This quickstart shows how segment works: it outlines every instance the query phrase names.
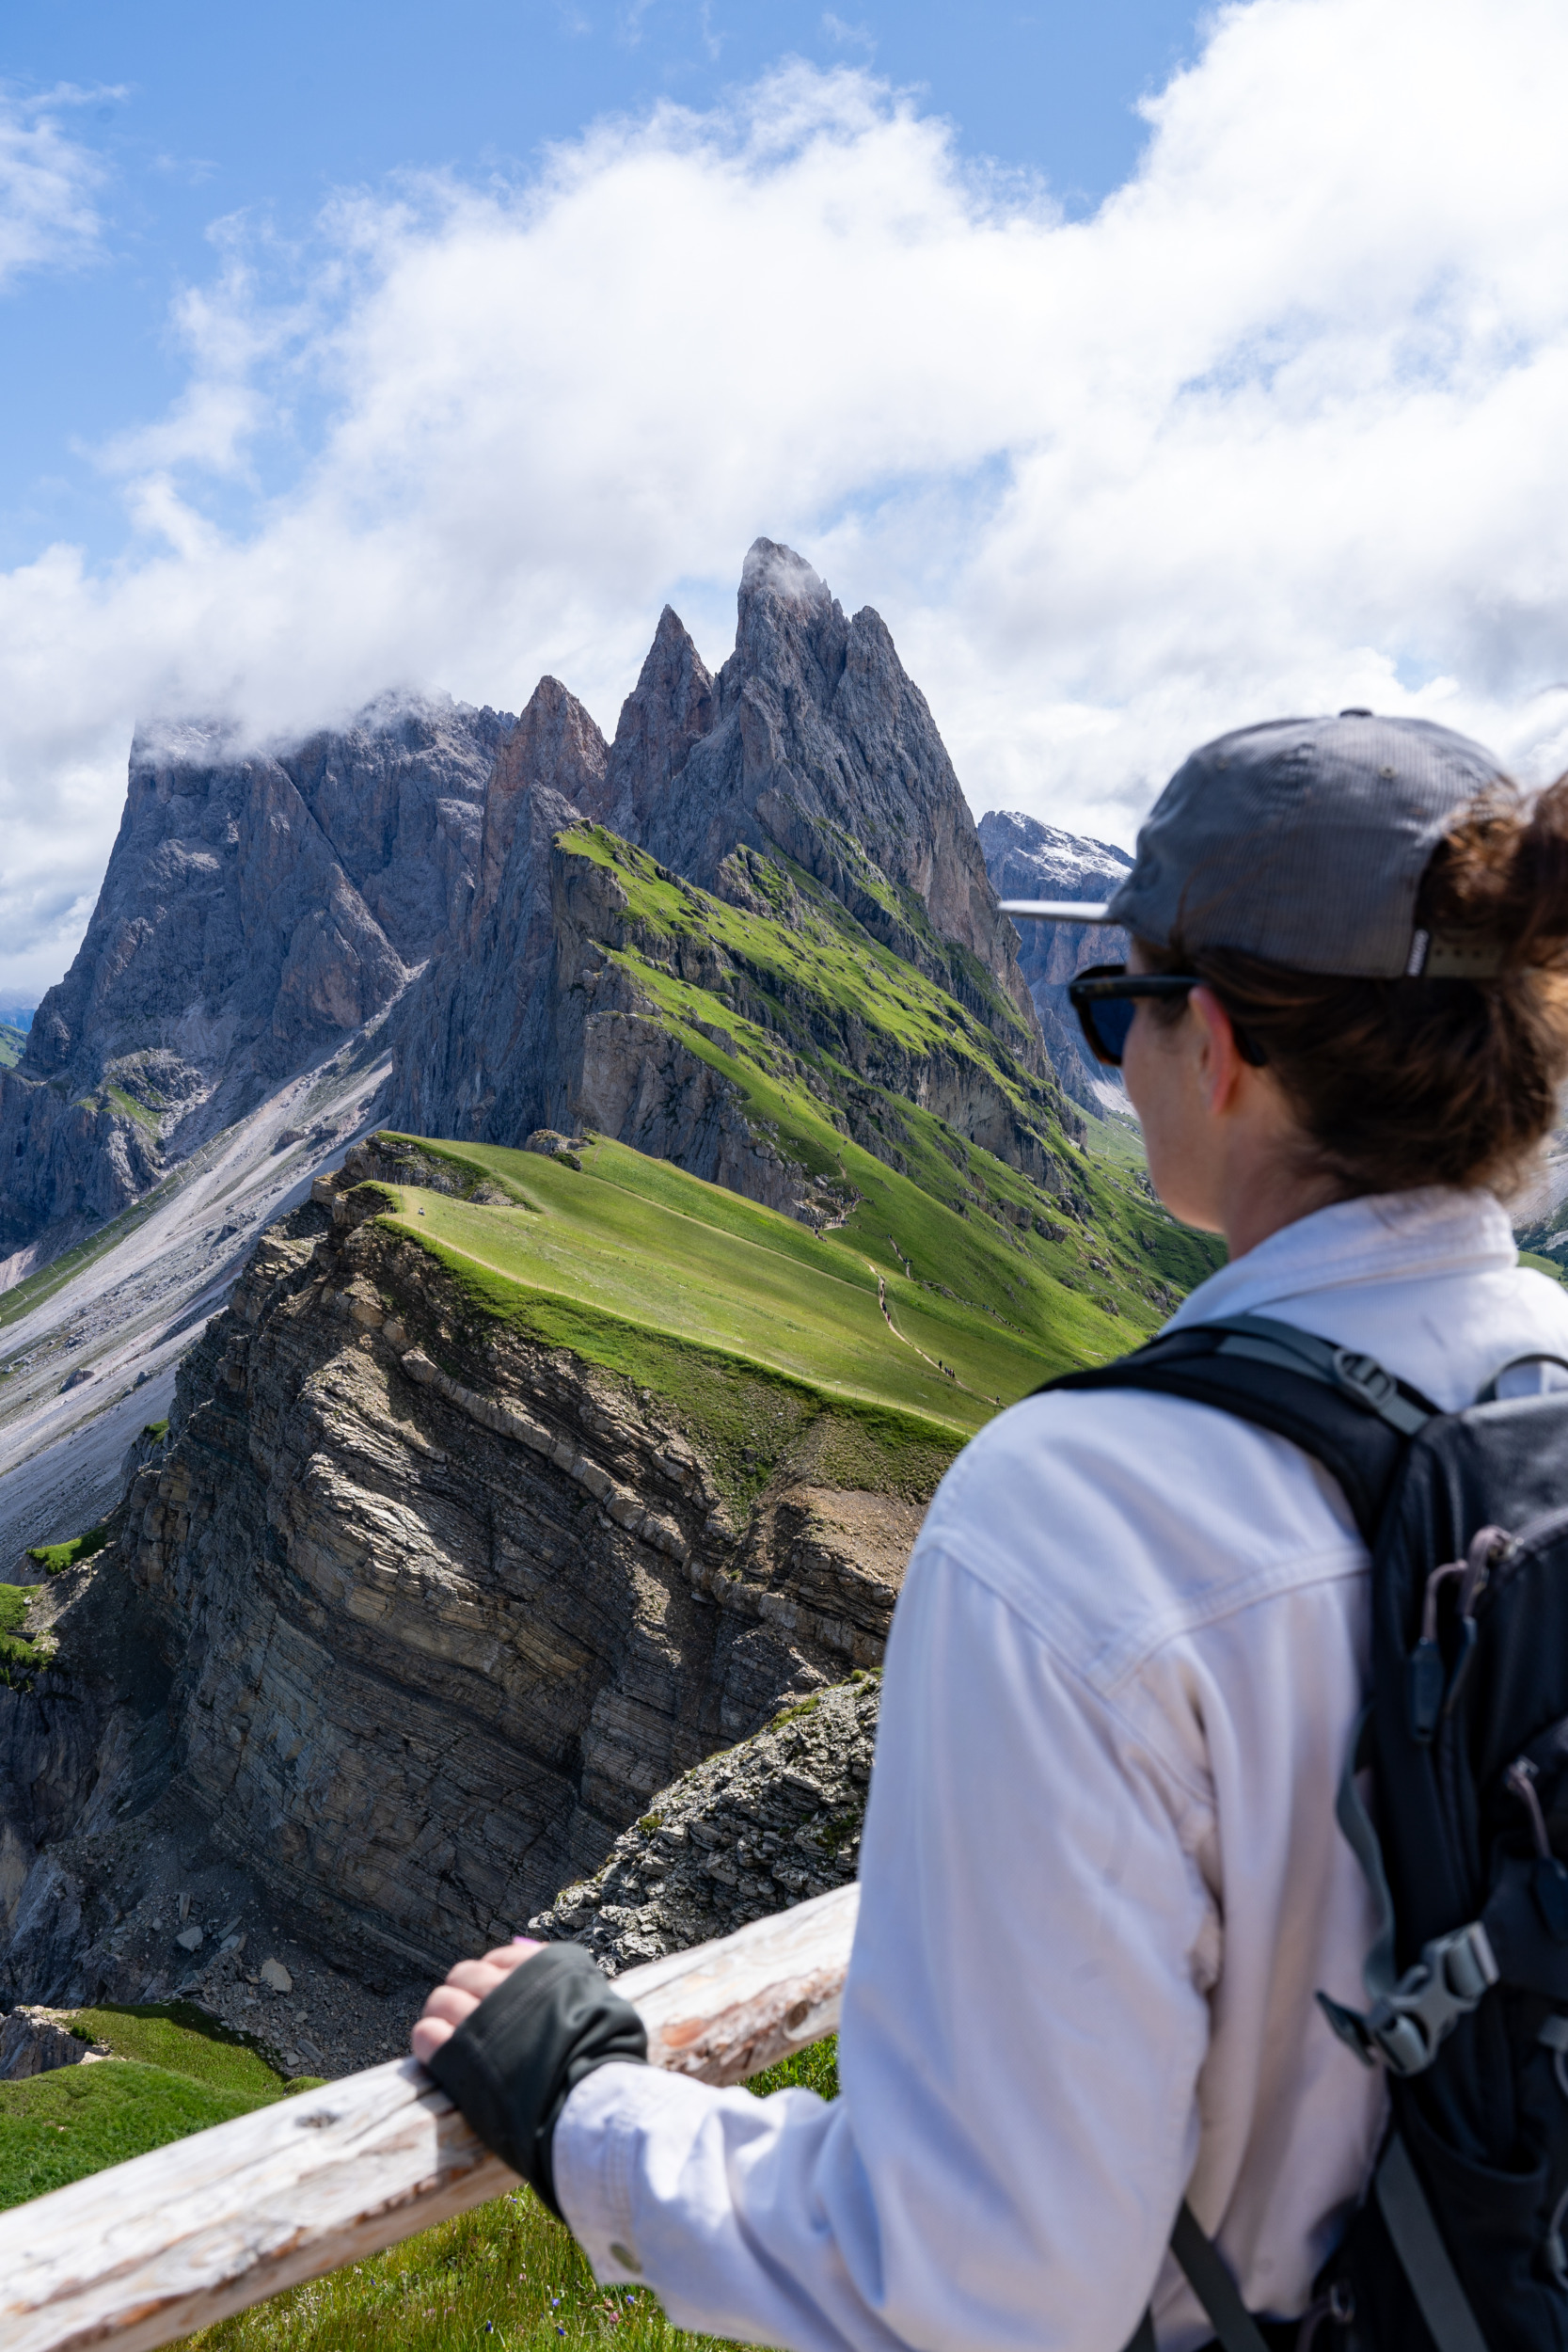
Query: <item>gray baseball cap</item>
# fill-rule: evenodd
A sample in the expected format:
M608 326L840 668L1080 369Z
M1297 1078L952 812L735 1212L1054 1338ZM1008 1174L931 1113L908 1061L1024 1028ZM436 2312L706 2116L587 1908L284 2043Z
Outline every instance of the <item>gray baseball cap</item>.
M1006 912L1046 919L1121 925L1157 946L1230 947L1296 970L1348 977L1485 977L1499 968L1497 953L1430 937L1415 924L1418 888L1434 849L1471 803L1507 783L1498 760L1477 742L1426 720L1379 717L1354 708L1335 716L1275 721L1228 733L1195 752L1170 780L1139 832L1133 867L1108 902L1003 902Z

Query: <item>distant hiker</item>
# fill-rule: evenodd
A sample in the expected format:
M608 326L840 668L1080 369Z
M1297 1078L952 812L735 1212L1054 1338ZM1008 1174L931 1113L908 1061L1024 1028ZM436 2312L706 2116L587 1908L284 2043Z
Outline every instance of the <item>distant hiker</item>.
M891 1637L840 2044L841 2098L719 2092L642 2065L640 2022L573 1947L515 1947L459 1965L431 1998L413 2043L483 2133L566 2217L602 2280L645 2282L680 2326L808 2352L1084 2352L1302 2344L1333 2352L1523 2352L1568 2342L1568 1295L1519 1263L1502 1205L1553 1124L1568 1061L1568 778L1527 804L1482 748L1433 723L1357 713L1245 728L1196 752L1163 792L1111 905L1049 910L1126 928L1132 957L1073 988L1090 1048L1124 1073L1160 1200L1230 1252L1147 1351L1025 1401L990 1422L946 1474L914 1549Z

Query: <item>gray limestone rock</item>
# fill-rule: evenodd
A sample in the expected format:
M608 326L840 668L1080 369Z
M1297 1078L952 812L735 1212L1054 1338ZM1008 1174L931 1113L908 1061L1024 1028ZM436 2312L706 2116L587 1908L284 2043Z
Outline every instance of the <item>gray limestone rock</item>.
M584 813L623 837L641 844L647 833L666 823L671 806L679 797L674 788L694 746L710 731L717 714L714 681L688 631L671 607L665 606L635 688L624 704L602 779L586 783L578 798Z
M133 747L125 812L94 914L69 975L40 1004L19 1065L0 1073L0 1254L26 1246L51 1228L57 1248L125 1207L160 1176L250 1107L284 1074L305 1068L388 1008L438 943L469 916L487 780L512 721L446 702L376 705L350 729L272 754L234 757L220 728L171 727L140 735Z
M396 1129L518 1145L538 1128L567 1134L586 1125L815 1222L842 1214L750 1121L740 1089L687 1044L632 977L625 950L669 953L637 932L612 872L555 847L562 829L584 816L645 850L671 882L693 882L767 916L780 914L766 893L793 888L775 863L760 883L758 859L793 858L847 906L865 930L955 994L1007 1050L1023 1097L1059 1119L1064 1108L965 803L925 702L903 671L882 621L868 610L848 622L815 572L791 551L759 540L746 558L736 651L715 683L676 615L667 607L611 745L559 681L543 679L499 759L487 796L480 884L467 929L441 953L395 1014L397 1069L386 1116ZM905 1161L884 1090L911 1097L1053 1188L1054 1167L1038 1136L967 1061L906 1056L883 1068L863 1036L825 1005L800 1007L801 1040L844 1026L836 1049L867 1083L841 1105L846 1133L896 1168ZM731 956L682 949L680 977L724 989L771 1029L780 1022L777 981L741 972Z
M880 1696L879 1675L865 1673L784 1708L769 1726L693 1769L653 1798L646 1813L618 1837L595 1876L565 1888L549 1908L529 1921L529 1931L546 1940L584 1944L609 1975L725 1934L758 1917L831 1890L855 1877Z
M924 696L904 671L884 621L869 607L848 619L815 570L794 550L760 537L748 551L740 581L736 648L711 686L683 628L668 610L621 726L603 790L582 802L585 809L678 873L709 888L721 888L726 860L738 845L785 852L828 884L870 930L1004 1027L1022 1012L1027 1037L1035 1031L1027 991L1017 967L1011 928L999 914L966 802Z
M282 1958L297 1981L329 1963L395 1987L506 1935L587 1871L670 1781L799 1700L879 1661L920 1502L818 1484L812 1453L783 1450L763 1491L737 1508L679 1409L516 1329L476 1322L462 1288L429 1253L377 1222L385 1200L364 1177L419 1175L418 1156L395 1146L388 1165L362 1150L325 1206L312 1201L264 1235L232 1300L183 1361L166 1446L135 1472L107 1549L38 1595L55 1649L28 1690L0 1688L0 1985L12 1998L149 2000L197 1988L244 2005L245 1971L220 1922L244 1923L251 1952ZM191 1952L177 1947L194 1924L213 1929Z
M1053 1062L1067 1093L1099 1116L1117 1090L1109 1073L1098 1068L1085 1048L1077 1021L1067 1000L1066 986L1075 973L1093 963L1125 961L1128 946L1126 933L1118 928L1024 921L1020 924L1019 961L1037 1010ZM1131 855L1116 846L1073 834L1021 813L992 811L981 818L977 836L999 899L1107 900L1132 866Z
M109 2055L104 2047L91 2043L71 2031L68 2014L35 2006L21 2006L0 2019L0 2081L20 2080Z

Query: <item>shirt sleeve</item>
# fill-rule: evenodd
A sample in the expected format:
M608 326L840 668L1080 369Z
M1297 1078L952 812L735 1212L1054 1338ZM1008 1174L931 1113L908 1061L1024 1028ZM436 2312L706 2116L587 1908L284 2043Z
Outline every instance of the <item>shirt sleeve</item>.
M941 1543L922 1538L895 1620L862 1856L862 1906L844 2006L837 2102L793 2090L760 2100L629 2066L603 2067L572 2094L554 2137L555 2180L564 2213L602 2280L643 2280L680 2326L808 2352L901 2345L962 2352L1123 2345L1148 2301L1199 2140L1196 2087L1209 2040L1208 1980L1218 1941L1213 1903L1194 1855L1213 1824L1206 1795L1056 1658L1039 1633Z

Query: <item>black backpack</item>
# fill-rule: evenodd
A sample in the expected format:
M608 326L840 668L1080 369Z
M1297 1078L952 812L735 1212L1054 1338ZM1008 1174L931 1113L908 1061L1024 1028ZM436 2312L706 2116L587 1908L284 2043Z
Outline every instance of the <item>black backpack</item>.
M1050 1382L1049 1390L1137 1388L1209 1404L1295 1441L1337 1477L1372 1555L1372 1692L1345 1764L1337 1813L1381 1909L1382 1928L1365 1962L1368 2009L1355 2012L1318 1995L1332 2026L1364 2061L1386 2068L1392 2110L1369 2192L1320 2277L1305 2320L1263 2323L1247 2314L1225 2264L1183 2204L1170 2242L1226 2352L1291 2344L1335 2352L1568 2352L1568 1391L1544 1388L1545 1356L1504 1367L1473 1406L1448 1415L1370 1359L1269 1318L1243 1316L1173 1331L1117 1362ZM1365 1768L1375 1791L1376 1830L1355 1783ZM1127 2352L1153 2351L1148 2316ZM1505 1374L1535 1392L1498 1397Z

